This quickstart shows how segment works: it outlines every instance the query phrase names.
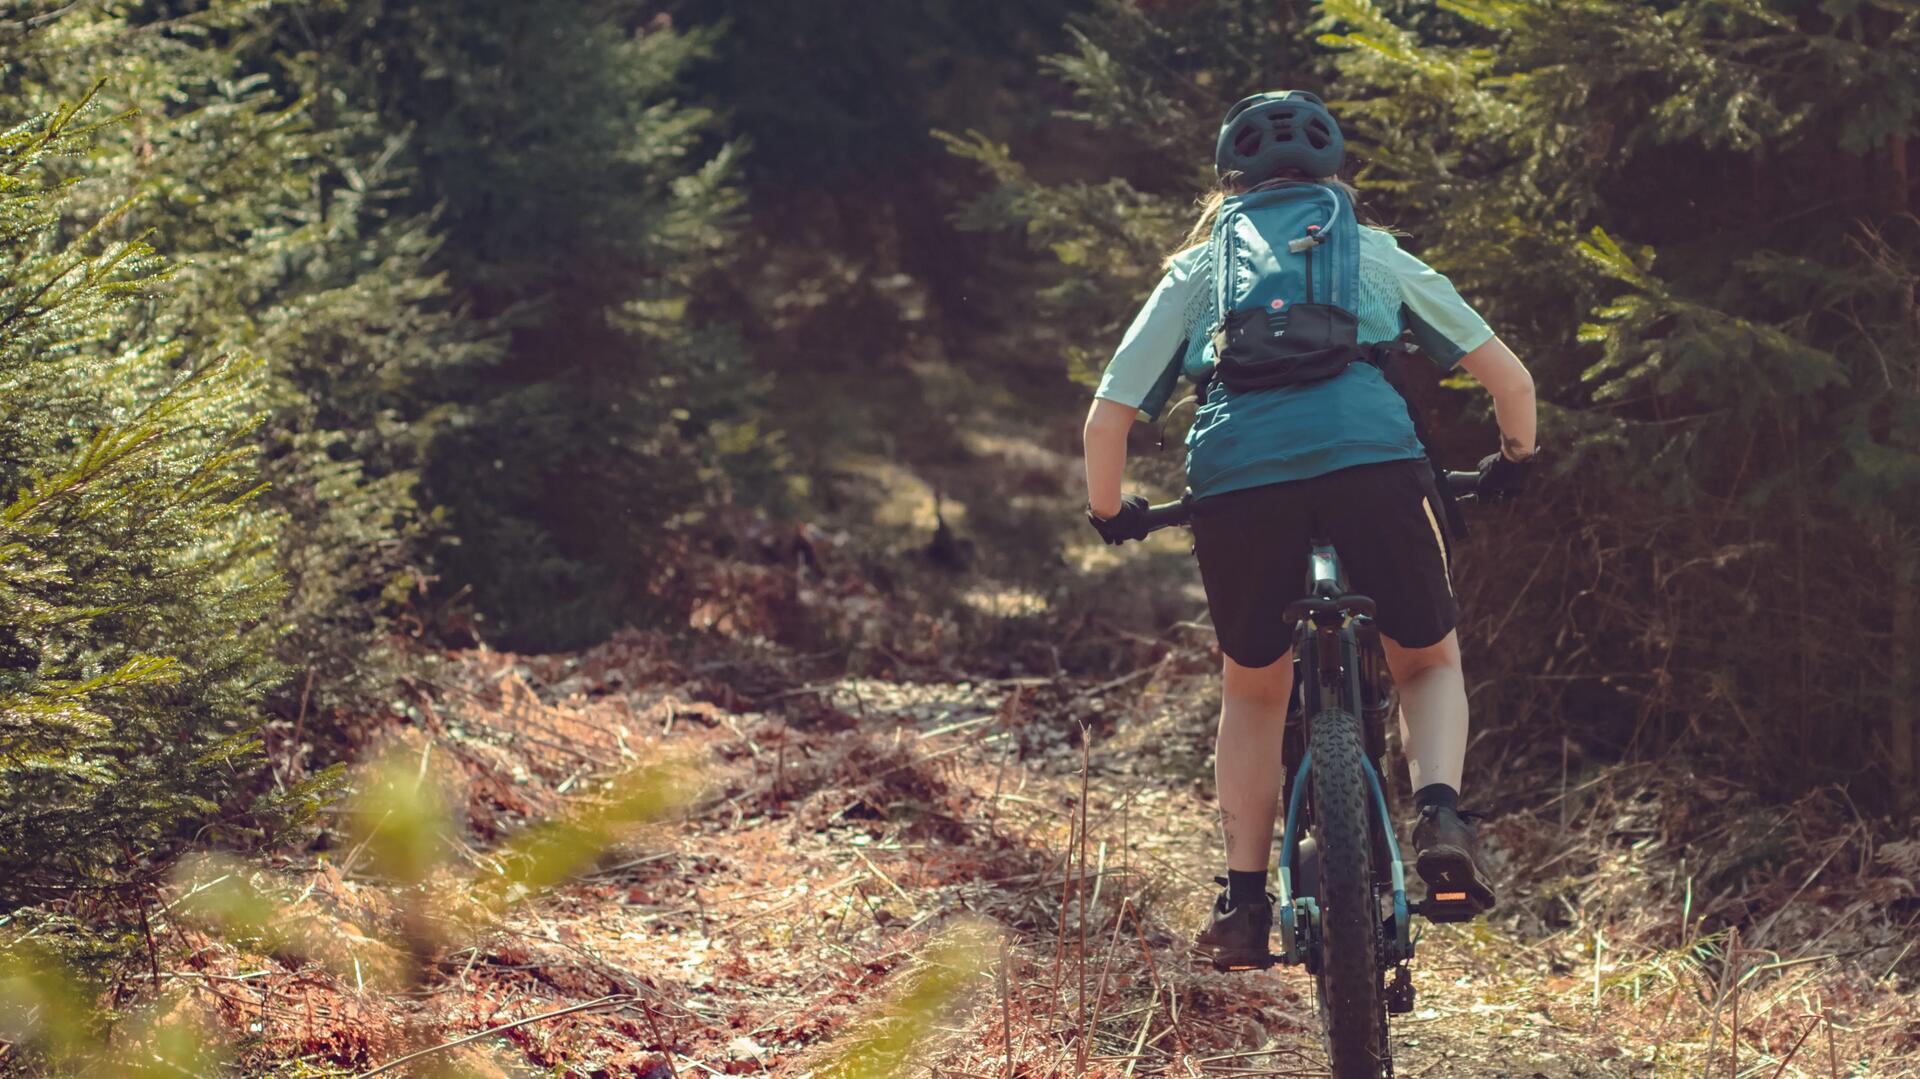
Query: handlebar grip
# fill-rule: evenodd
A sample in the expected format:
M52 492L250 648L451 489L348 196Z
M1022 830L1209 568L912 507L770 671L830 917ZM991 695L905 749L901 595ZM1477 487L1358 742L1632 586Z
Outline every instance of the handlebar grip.
M1456 499L1471 498L1476 494L1480 473L1472 471L1450 471L1445 472L1444 481L1447 489Z
M1150 506L1147 511L1147 523L1150 532L1187 524L1191 518L1191 502L1185 499L1178 501Z

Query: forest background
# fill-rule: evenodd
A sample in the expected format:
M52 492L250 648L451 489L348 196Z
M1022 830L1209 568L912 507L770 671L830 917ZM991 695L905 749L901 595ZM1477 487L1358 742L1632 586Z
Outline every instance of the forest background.
M1118 557L1090 545L1071 464L1090 383L1196 213L1220 111L1247 92L1285 86L1321 92L1341 116L1365 210L1452 279L1536 372L1546 456L1529 501L1482 515L1458 560L1476 726L1505 751L1585 765L1660 759L1736 780L1773 806L1826 787L1896 828L1920 806L1920 223L1914 216L1920 12L1900 0L1674 0L1670 2L1047 0L1027 3L512 0L28 0L0 5L0 899L10 924L105 930L190 849L266 850L315 841L370 723L413 721L448 649L581 650L631 626L750 650L777 639L841 673L1112 674L1140 657L1114 640L1208 642L1182 551ZM1483 396L1429 374L1415 381L1444 463L1465 468L1494 442ZM829 563L901 614L885 624L826 615L803 599ZM1165 432L1136 429L1136 481L1160 496L1178 489L1179 416Z

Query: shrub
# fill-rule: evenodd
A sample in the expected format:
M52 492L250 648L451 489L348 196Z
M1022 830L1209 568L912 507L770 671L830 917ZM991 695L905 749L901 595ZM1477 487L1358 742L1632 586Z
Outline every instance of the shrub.
M281 597L271 548L280 517L262 506L252 444L259 367L237 359L188 357L160 342L123 339L130 300L150 293L169 273L143 239L106 240L117 214L76 226L63 204L75 187L55 183L45 167L50 158L89 148L100 129L77 104L0 134L0 500L0 804L0 902L12 903L112 884L142 870L171 841L194 830L247 780L259 754L257 701L277 677L270 617Z

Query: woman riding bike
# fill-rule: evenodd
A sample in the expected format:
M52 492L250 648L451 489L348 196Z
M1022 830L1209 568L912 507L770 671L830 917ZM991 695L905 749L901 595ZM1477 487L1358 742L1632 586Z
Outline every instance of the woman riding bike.
M1465 891L1483 911L1496 901L1472 825L1457 808L1469 725L1457 629L1460 612L1448 578L1446 516L1406 401L1374 363L1355 362L1319 381L1234 392L1217 377L1207 382L1187 443L1194 549L1223 658L1223 701L1217 734L1215 772L1226 853L1225 885L1196 944L1222 968L1266 965L1273 906L1265 887L1283 776L1283 733L1292 686L1290 631L1279 614L1301 592L1311 538L1331 539L1347 569L1353 590L1375 599L1387 658L1401 701L1401 732L1418 814L1412 829L1418 871L1431 890ZM1338 185L1345 147L1336 120L1317 97L1297 90L1246 98L1226 115L1215 153L1220 186L1120 344L1096 393L1084 430L1089 519L1109 544L1146 536L1146 500L1122 493L1127 432L1186 342L1220 342L1210 230L1225 198L1281 184ZM1360 345L1398 340L1407 330L1437 364L1465 369L1493 394L1501 449L1480 462L1478 494L1484 501L1508 498L1524 488L1535 446L1536 408L1531 374L1447 280L1375 227L1359 229L1358 291L1353 305Z

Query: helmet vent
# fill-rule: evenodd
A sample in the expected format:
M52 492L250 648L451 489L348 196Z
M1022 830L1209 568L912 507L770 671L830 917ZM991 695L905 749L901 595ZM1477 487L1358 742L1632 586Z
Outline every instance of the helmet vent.
M1233 143L1235 152L1244 157L1251 157L1259 150L1262 139L1262 133L1257 125L1250 123L1243 126L1234 136Z
M1305 126L1307 142L1315 149L1323 149L1331 143L1331 134L1325 123L1316 118L1309 120Z

